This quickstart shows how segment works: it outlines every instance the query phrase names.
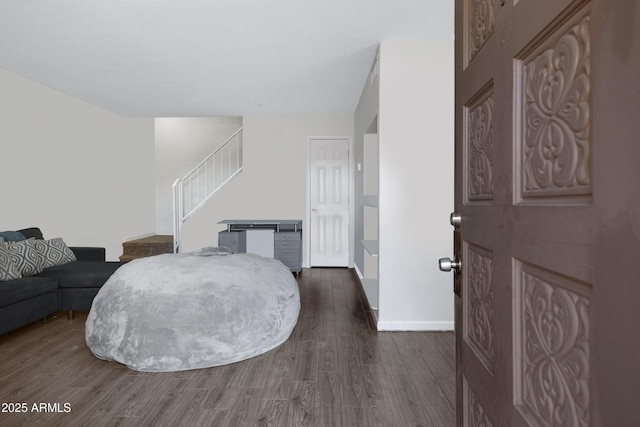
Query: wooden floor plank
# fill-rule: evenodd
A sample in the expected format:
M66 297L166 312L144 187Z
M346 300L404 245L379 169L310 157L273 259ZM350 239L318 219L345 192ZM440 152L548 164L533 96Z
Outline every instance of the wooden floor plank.
M342 418L342 409L343 407L341 385L341 377L339 373L335 372L319 372L317 382L317 386L316 409L318 424L325 426L339 426L343 425Z
M26 402L29 406L27 413L0 413L0 426L71 426L82 425L101 426L289 426L453 426L455 422L455 347L453 333L407 332L377 332L353 270L341 268L305 269L297 278L301 299L301 310L298 323L288 341L270 352L242 362L213 368L171 373L135 372L117 363L99 360L92 355L84 341L85 314L79 313L70 321L63 312L52 316L46 323L38 322L0 337L0 402ZM30 409L34 403L70 405L70 412L37 412Z
M263 400L257 415L257 425L264 426L286 426L290 425L289 410L289 400Z

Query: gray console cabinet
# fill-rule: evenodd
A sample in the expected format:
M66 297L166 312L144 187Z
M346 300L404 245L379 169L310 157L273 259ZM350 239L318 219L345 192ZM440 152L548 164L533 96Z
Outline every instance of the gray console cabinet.
M293 272L298 273L301 271L302 258L302 220L223 220L218 224L227 224L227 230L220 231L218 235L218 246L226 246L232 249L234 253L245 253L247 250L246 239L247 241L247 233L251 233L252 230L273 230L274 234L274 258L279 260Z
M235 253L246 253L246 231L241 230L232 232L224 231L219 232L218 239L218 246L223 246L228 247Z
M276 232L274 235L274 257L282 262L294 272L299 272L301 268L301 255L302 251L301 238L301 232Z

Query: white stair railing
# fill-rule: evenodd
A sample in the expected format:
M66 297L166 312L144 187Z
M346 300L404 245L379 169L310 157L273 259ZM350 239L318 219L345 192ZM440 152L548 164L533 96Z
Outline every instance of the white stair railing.
M174 249L175 254L180 252L182 228L185 221L202 206L233 177L242 171L242 149L243 131L241 127L215 151L182 178L178 178L173 184Z

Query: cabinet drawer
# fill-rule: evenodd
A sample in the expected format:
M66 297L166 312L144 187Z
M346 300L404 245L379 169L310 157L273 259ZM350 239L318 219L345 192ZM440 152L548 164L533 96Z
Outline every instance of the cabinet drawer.
M276 232L274 235L274 257L279 260L286 266L293 271L300 271L301 267L301 232Z
M279 242L275 242L275 246L276 250L283 249L287 249L300 250L301 246L301 244L298 240L298 242L292 241L277 241Z
M299 258L300 254L299 251L285 250L279 250L275 251L275 257L279 259L283 257L298 258Z
M278 233L274 233L274 239L277 241L300 241L301 239L301 234L297 232L276 232Z

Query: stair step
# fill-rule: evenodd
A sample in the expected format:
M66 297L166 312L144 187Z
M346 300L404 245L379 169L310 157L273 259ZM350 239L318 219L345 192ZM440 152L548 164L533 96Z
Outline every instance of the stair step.
M167 253L173 253L173 235L154 235L125 242L122 244L123 248L123 255L119 257L121 262L127 262L134 259Z

